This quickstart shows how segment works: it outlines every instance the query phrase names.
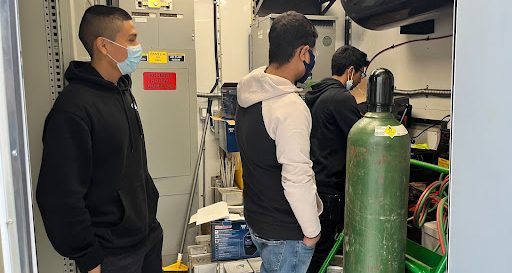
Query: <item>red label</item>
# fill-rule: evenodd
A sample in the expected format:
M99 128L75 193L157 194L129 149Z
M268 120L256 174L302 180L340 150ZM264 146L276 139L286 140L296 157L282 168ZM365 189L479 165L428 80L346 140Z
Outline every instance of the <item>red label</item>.
M144 90L176 90L176 73L168 72L144 72L143 74L144 86Z

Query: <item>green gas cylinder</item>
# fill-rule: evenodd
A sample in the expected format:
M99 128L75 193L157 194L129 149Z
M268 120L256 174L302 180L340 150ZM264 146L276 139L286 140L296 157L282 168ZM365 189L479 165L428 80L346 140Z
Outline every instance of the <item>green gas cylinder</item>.
M349 134L348 141L346 172L345 236L344 247L344 273L405 273L405 258L406 232L410 152L410 138L406 129L394 117L392 113L393 102L394 80L393 74L388 69L378 69L373 71L369 78L368 91L368 113L354 125Z

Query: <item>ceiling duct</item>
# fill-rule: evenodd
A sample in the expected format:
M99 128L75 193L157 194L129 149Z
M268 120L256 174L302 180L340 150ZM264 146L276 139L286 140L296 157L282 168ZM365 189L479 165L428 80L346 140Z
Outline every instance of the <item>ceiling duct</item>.
M254 14L258 16L263 17L273 13L276 14L280 14L289 11L295 11L307 15L321 15L321 3L324 1L318 0L257 0L253 0L254 10Z
M347 15L360 26L372 30L382 30L432 19L438 14L446 9L453 7L453 0L340 0Z

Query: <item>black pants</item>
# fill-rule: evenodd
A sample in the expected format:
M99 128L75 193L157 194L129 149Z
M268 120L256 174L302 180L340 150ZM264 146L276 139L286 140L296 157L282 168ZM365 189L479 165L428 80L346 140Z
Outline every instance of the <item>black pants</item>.
M310 273L318 273L321 267L335 243L335 238L337 234L343 231L344 221L344 197L338 194L328 194L318 193L324 205L324 210L320 216L321 230L321 237L316 246L314 254L307 272ZM342 251L341 247L339 251Z
M120 254L106 256L105 259L101 265L101 273L162 273L162 255L163 233L162 229L158 223L158 227L153 229L147 240L135 248Z

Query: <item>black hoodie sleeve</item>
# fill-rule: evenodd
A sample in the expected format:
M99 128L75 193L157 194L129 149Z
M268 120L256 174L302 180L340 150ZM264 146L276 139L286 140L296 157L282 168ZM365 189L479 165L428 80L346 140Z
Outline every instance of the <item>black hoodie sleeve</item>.
M43 140L44 147L42 163L36 193L37 200L47 234L52 244L60 255L74 259L81 270L87 272L102 263L104 256L103 252L95 238L88 209L86 207L84 199L91 181L92 163L91 134L86 122L75 114L64 111L53 111L48 115L45 125Z
M348 135L349 132L353 126L358 120L362 118L361 112L358 109L356 100L350 93L346 92L347 93L338 93L331 101L331 106L334 117L342 130L343 130L344 135Z

